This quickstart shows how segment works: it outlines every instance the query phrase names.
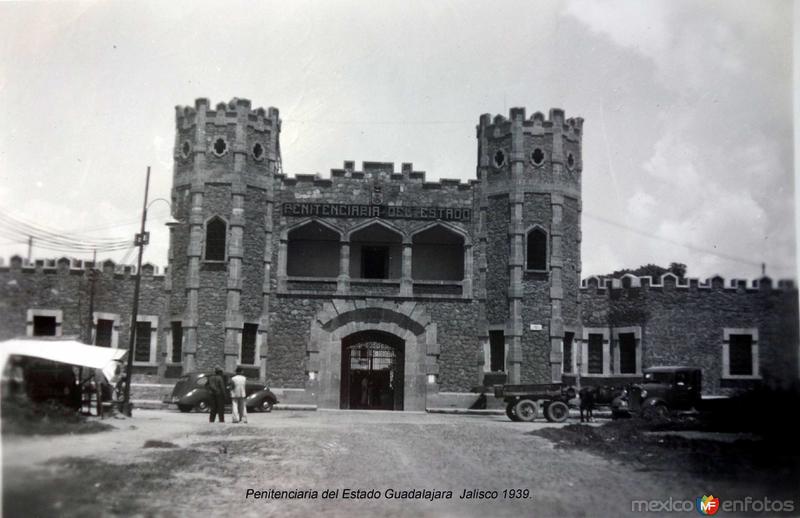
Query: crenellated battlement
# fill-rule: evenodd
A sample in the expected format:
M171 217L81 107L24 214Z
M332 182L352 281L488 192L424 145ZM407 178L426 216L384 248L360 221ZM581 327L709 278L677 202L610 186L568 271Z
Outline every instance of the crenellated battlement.
M680 278L671 273L666 273L655 279L651 276L638 276L627 274L617 278L607 278L592 276L582 280L580 287L583 292L592 289L603 291L607 290L654 289L672 288L687 290L711 290L742 291L755 292L768 290L783 291L796 291L794 280L778 280L776 285L771 278L767 276L749 281L741 279L730 279L727 284L722 276L716 276L703 280L696 278Z
M440 190L465 191L473 188L478 183L475 179L464 183L459 179L450 179L444 178L434 182L427 182L425 171L414 171L412 163L402 163L400 171L396 171L394 162L374 162L368 161L362 162L362 170L356 170L354 161L344 161L342 168L331 169L329 177L324 177L319 174L274 175L276 180L281 182L282 186L290 188L298 185L307 184L322 188L333 188L340 182L356 180L372 181L377 180L394 183L419 184L423 189Z
M113 275L119 277L136 276L136 265L116 264L112 259L96 263L92 261L66 257L37 259L30 261L18 255L10 257L7 266L0 261L0 271L18 271L24 273L55 273L84 274L94 270L107 275ZM160 274L159 267L148 262L142 265L142 273L144 277L164 278L168 270L165 266Z
M508 117L498 114L493 117L489 113L481 115L477 126L478 136L482 134L490 135L494 137L501 137L511 132L512 121L521 123L525 133L533 134L554 133L555 129L560 129L562 134L568 138L579 140L582 135L583 123L582 117L565 118L564 110L557 108L550 108L547 119L541 111L534 112L530 117L526 119L526 109L522 107L514 107L509 110Z
M217 104L212 110L210 102L207 98L197 98L194 106L176 106L176 126L180 129L188 129L194 126L201 120L221 126L243 123L250 127L262 130L271 127L279 129L281 123L278 109L274 107L252 109L251 100L246 99L234 98L227 103L222 102Z

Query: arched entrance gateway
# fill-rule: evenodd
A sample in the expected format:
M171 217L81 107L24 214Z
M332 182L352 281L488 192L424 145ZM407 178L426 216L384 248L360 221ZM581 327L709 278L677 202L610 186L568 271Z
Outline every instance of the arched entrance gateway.
M337 299L325 303L312 323L307 350L307 368L309 375L306 389L315 394L319 408L342 409L373 409L425 411L427 395L438 392L438 360L437 325L432 322L423 305L412 302L397 303L377 300L348 300Z
M341 386L340 409L362 409L403 410L404 380L404 341L396 336L382 331L370 330L353 333L342 339Z

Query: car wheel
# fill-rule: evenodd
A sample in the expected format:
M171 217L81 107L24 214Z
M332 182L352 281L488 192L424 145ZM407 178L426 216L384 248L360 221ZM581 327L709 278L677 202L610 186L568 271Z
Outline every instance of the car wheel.
M517 420L525 422L532 422L536 417L538 407L536 402L530 399L522 399L515 404L514 412L518 419Z
M559 401L552 401L545 409L545 417L550 422L564 422L569 415L569 408L566 403Z
M201 400L196 404L195 408L200 412L205 412L209 411L209 403L205 400Z
M265 399L261 401L257 407L259 411L264 412L271 412L273 408L273 403L269 399Z
M642 416L647 420L667 420L669 417L669 410L666 405L662 404L655 404L644 409Z
M191 412L192 408L190 405L185 405L179 404L178 407L179 411L183 413L186 413Z

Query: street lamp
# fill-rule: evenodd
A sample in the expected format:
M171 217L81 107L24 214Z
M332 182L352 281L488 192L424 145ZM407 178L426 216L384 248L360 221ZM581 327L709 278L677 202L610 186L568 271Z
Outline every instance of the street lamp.
M159 200L171 205L168 201L162 198L156 198L148 205L148 199L150 172L150 165L147 168L145 192L141 223L141 232L135 235L134 245L139 248L134 288L134 296L131 319L129 344L127 362L127 379L124 390L123 401L123 414L131 418L132 412L132 406L130 402L130 393L132 378L133 357L135 352L136 328L137 322L140 288L142 260L144 247L149 243L149 232L145 231L147 212L149 206ZM176 223L174 219L166 224L168 225Z

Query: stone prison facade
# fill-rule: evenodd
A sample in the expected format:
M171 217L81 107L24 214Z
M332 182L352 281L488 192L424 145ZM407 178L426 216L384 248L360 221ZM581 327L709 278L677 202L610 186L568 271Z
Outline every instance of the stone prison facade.
M703 368L704 393L723 393L766 381L791 384L798 376L798 293L792 281L690 280L673 276L581 279L582 118L567 118L560 108L528 116L523 108L512 108L507 116L481 116L477 128L477 165L475 178L467 182L444 179L431 183L410 164L346 162L327 176L282 174L279 138L282 125L277 108L254 108L243 98L213 106L201 98L193 106L176 108L176 125L168 266L163 272L144 264L133 354L136 382L167 387L184 373L221 366L230 371L242 366L248 377L267 381L283 401L324 407L405 410L476 405L475 387L495 383L615 383L635 381L649 365L695 365ZM29 262L14 256L0 271L0 336L74 335L102 346L128 348L135 270L109 261L96 265L67 258Z

